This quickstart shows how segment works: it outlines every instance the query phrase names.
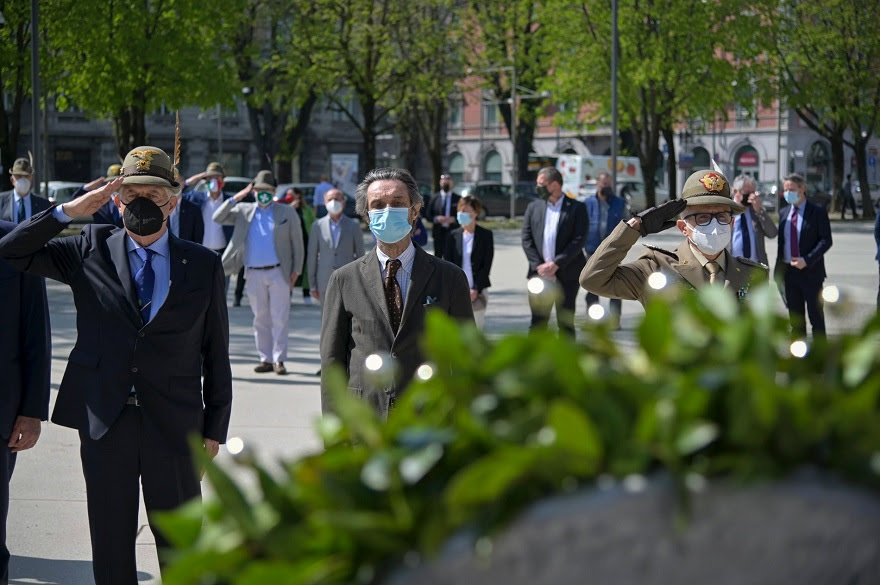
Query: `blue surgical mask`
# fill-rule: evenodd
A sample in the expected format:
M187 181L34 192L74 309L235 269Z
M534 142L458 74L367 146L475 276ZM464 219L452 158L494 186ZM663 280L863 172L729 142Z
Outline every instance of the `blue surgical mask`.
M373 210L369 212L369 226L371 231L379 241L388 244L393 244L398 242L408 235L412 229L409 216L410 207L387 207L380 210Z
M472 215L468 212L457 212L456 218L459 224L463 226L469 225L472 221Z
M799 193L796 191L784 191L784 198L787 203L791 205L795 205L798 201L799 197Z

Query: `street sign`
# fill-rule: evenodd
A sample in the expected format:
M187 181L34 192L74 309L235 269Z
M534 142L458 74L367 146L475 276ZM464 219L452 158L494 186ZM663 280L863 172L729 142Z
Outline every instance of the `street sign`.
M758 158L757 154L753 153L742 153L739 158L739 166L748 167L753 167L758 166Z

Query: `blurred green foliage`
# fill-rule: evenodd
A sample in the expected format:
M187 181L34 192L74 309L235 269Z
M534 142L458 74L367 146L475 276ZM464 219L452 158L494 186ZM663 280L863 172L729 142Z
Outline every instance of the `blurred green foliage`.
M465 529L475 537L497 528L530 503L549 495L592 486L599 480L665 471L680 485L683 503L694 478L731 477L744 480L777 477L803 465L822 468L874 489L880 488L880 440L878 336L880 321L873 319L861 332L807 345L806 357L794 357L786 320L774 313L771 288L760 287L741 306L724 291L711 288L670 301L659 297L650 302L633 344L618 344L602 322L589 327L581 344L547 333L512 335L490 342L473 328L463 328L437 312L430 315L424 344L432 370L410 386L386 424L379 421L368 406L347 395L343 376L338 371L338 417L325 417L319 425L327 451L284 464L283 474L267 471L248 450L234 459L255 480L256 488L244 490L216 465L204 461L217 498L160 519L178 548L176 561L163 577L168 585L213 583L234 585L279 584L381 583L396 566L433 555L451 535Z

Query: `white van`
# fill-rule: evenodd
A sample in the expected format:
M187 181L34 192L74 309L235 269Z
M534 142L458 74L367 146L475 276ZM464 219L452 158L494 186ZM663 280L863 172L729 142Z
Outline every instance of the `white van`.
M578 200L583 200L596 193L596 178L601 171L611 173L612 165L611 156L599 156L559 155L555 166L563 176L563 191L574 194ZM617 157L617 171L618 193L621 185L636 183L643 184L644 182L640 162L637 157Z

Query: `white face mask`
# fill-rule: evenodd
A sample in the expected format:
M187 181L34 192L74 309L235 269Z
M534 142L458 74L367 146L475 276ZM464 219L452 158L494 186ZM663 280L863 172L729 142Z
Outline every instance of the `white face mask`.
M21 178L16 180L14 187L15 191L21 196L27 195L30 191L31 187L31 183L29 179L25 178Z
M330 200L326 202L326 208L328 212L332 215L336 215L340 213L343 209L343 205L341 201L333 199L335 200Z
M717 254L727 247L731 239L730 225L719 224L717 220L713 218L709 224L705 226L691 226L688 222L687 226L693 233L692 243L702 252L706 255L712 256Z

